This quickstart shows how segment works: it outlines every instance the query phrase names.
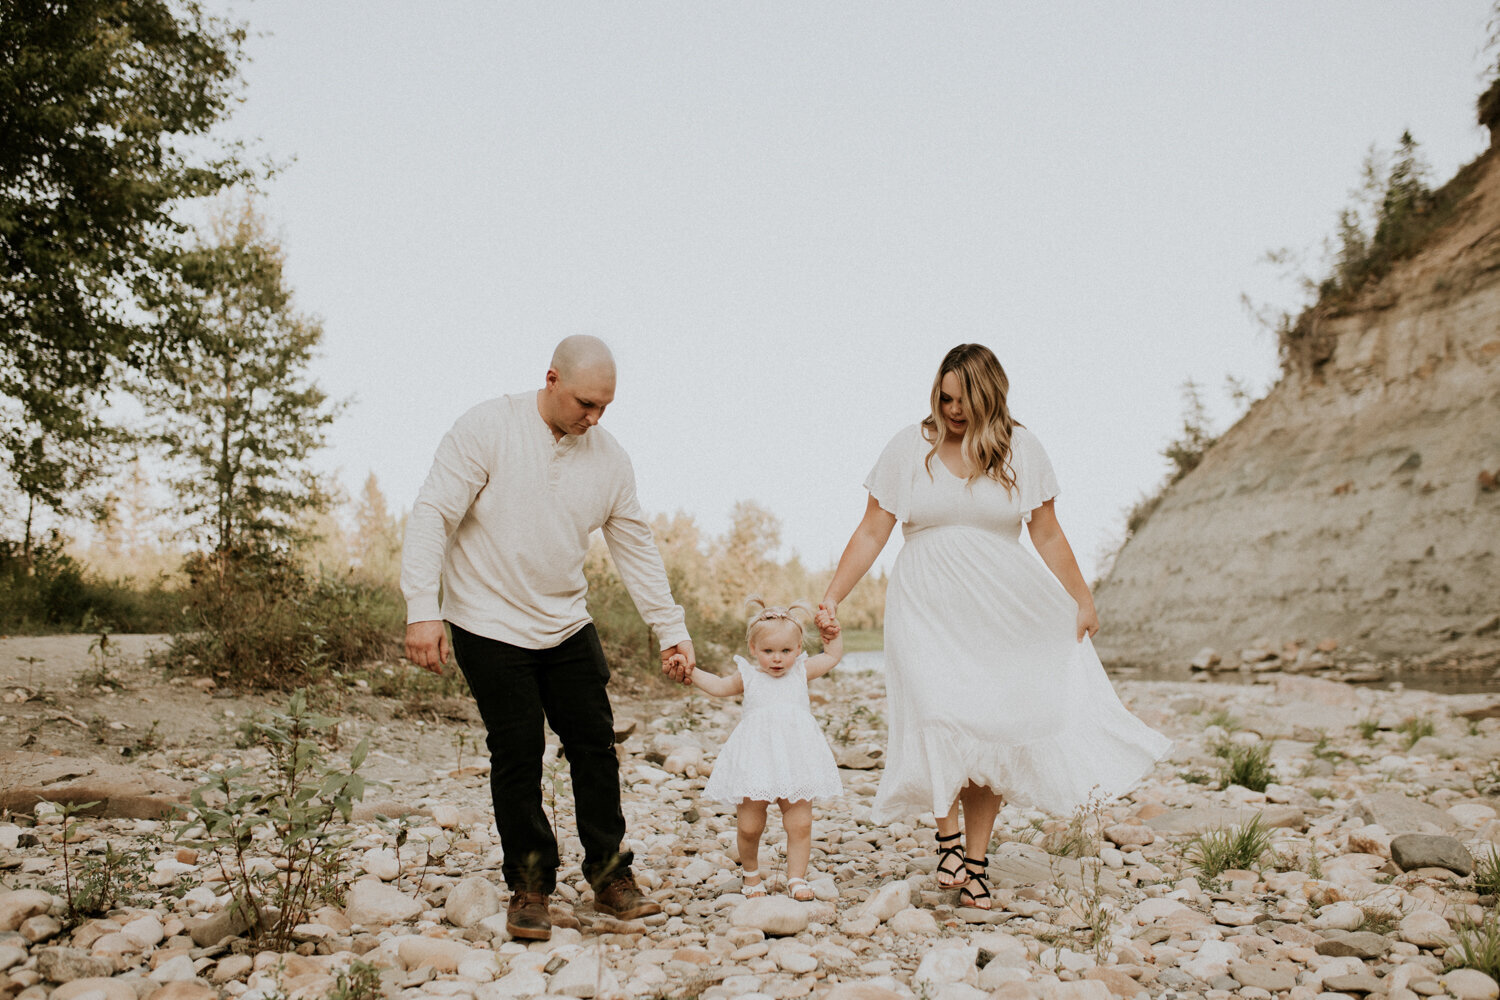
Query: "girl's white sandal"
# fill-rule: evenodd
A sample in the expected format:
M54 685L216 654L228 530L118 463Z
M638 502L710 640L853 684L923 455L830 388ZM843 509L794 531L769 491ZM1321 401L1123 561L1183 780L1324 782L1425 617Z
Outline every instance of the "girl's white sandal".
M766 896L768 891L763 879L752 885L744 880L751 878L760 879L758 870L742 870L742 883L741 894L746 898L757 898Z
M787 880L787 893L794 899L800 901L812 901L815 897L813 890L805 878L799 877L792 877Z

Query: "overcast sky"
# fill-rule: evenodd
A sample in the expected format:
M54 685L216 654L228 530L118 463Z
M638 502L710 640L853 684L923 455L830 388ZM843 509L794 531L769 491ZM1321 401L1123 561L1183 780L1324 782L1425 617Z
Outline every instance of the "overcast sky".
M734 501L753 498L781 517L786 545L816 567L834 561L865 506L862 480L890 435L923 415L936 364L951 345L976 340L994 348L1010 375L1012 412L1041 437L1063 483L1057 510L1087 575L1122 529L1124 509L1163 478L1162 448L1180 426L1182 382L1198 379L1221 425L1233 412L1221 385L1230 374L1264 390L1276 376L1275 343L1240 306L1241 293L1291 307L1299 292L1260 259L1269 248L1293 247L1315 264L1372 143L1388 150L1410 128L1439 182L1486 147L1474 117L1489 0L980 3L424 3L213 0L252 28L245 102L226 131L291 164L268 186L265 210L282 235L300 308L322 318L326 338L316 377L332 395L354 399L322 460L353 492L373 470L394 507L410 507L442 434L467 407L498 394L536 389L558 338L583 331L606 339L619 359L618 395L604 422L631 453L647 512L689 511L709 533L722 532Z

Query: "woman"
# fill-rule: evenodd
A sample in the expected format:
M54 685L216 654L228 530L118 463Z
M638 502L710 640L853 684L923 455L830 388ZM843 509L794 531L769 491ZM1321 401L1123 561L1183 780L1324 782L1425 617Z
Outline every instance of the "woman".
M905 540L889 581L885 619L885 666L890 729L887 762L872 811L877 822L929 809L938 817L939 884L961 889L960 904L987 909L992 905L985 875L989 840L1003 799L1065 815L1096 797L1117 795L1133 785L1171 745L1121 706L1089 641L1099 628L1093 600L1052 506L1059 487L1038 438L1013 420L1005 403L1009 380L991 350L979 344L962 344L947 353L932 387L930 415L893 437L864 484L870 494L865 515L852 535L819 608L828 617L873 563L899 520ZM1025 551L1018 538L1024 522L1042 563Z

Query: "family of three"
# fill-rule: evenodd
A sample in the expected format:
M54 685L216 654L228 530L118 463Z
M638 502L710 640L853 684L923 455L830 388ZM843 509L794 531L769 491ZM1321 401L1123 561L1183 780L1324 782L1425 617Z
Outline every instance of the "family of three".
M1129 713L1118 700L1089 641L1099 626L1092 598L1053 509L1058 485L1041 442L1009 414L1006 373L984 345L962 344L944 356L932 386L929 414L891 438L865 482L869 500L818 607L751 605L745 656L727 676L702 671L635 490L633 469L623 448L598 424L616 394L615 364L605 343L576 335L558 344L540 389L497 398L468 410L444 437L407 522L401 582L408 606L407 659L440 672L451 652L470 687L487 731L493 802L510 896L506 928L517 939L546 940L551 932L548 898L557 884L558 842L541 804L545 722L557 734L570 769L585 874L598 911L628 920L661 911L636 883L625 835L607 664L586 606L585 560L592 531L601 530L626 588L657 639L664 673L718 697L744 696L744 715L716 761L704 795L736 805L744 894L766 894L756 861L770 803L779 805L787 838L787 892L807 900L813 801L840 793L833 755L808 709L807 682L833 668L843 654L837 606L871 567L899 521L905 540L891 573L884 619L889 746L871 818L878 823L931 811L937 819L938 879L968 906L989 907L985 856L1002 801L1065 815L1089 800L1125 792L1167 751L1170 742ZM804 628L810 620L823 640L822 653L804 654ZM1021 547L1023 524L1041 561Z

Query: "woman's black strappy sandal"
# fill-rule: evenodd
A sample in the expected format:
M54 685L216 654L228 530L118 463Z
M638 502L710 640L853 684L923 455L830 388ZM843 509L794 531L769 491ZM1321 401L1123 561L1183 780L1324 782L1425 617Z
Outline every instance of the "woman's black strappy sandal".
M992 908L992 898L987 885L987 857L979 859L964 858L965 870L968 876L967 882L962 885L959 901L960 905L979 909L988 910Z
M937 840L939 847L939 858L936 870L939 885L946 889L960 888L968 883L970 875L965 863L963 848L959 844L961 833L956 832L949 835L937 835ZM953 866L946 867L950 861L954 862Z

